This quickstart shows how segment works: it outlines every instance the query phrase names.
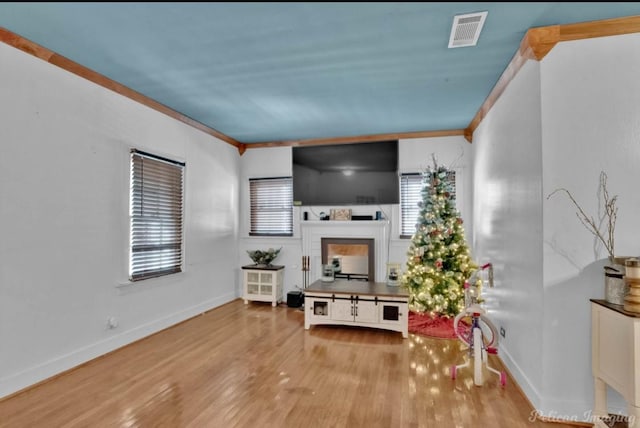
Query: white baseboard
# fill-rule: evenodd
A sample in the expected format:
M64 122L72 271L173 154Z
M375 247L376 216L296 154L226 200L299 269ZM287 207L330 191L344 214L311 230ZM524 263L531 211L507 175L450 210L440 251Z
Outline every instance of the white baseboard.
M593 414L592 403L586 403L583 401L570 400L551 397L544 397L542 405L538 408L537 412L541 419L550 422L569 423L573 422L596 423L596 418ZM626 409L611 402L608 408L610 414L619 415L626 415Z
M529 379L524 373L509 353L507 348L501 346L499 352L500 358L530 403L534 409L538 409L540 407L541 397L537 389L533 385Z
M236 299L236 293L232 292L167 316L142 325L102 341L97 342L23 371L4 378L0 380L0 398L7 396L96 358L169 327Z
M592 402L586 403L582 401L563 399L541 395L513 359L506 348L501 347L499 353L500 358L530 403L533 407L530 417L530 421L537 419L549 422L564 423L579 422L594 423L595 419L591 411ZM624 401L614 391L613 394L609 393L608 408L610 414L621 415L626 415L626 410Z

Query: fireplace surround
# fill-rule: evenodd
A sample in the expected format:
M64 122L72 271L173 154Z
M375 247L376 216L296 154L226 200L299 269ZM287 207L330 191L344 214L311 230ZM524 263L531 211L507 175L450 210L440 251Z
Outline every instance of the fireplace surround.
M388 220L360 220L358 221L305 221L301 223L302 246L303 256L309 256L309 278L311 283L321 278L321 270L323 262L322 251L322 238L342 239L346 240L363 239L372 240L373 250L370 255L373 259L372 263L368 258L368 280L374 282L383 281L386 275L386 266L388 254L388 244L390 224Z

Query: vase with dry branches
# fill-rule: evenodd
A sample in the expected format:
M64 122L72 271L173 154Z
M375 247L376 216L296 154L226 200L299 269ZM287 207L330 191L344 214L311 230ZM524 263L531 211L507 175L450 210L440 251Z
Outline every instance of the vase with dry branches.
M565 188L558 188L548 195L547 199L551 198L554 194L561 192L566 194L577 209L576 215L585 228L595 236L603 245L608 253L609 261L616 265L615 244L615 230L618 208L616 206L618 195L610 196L607 187L607 175L604 171L600 173L599 192L601 194L603 205L603 212L601 216L598 220L592 216L587 215L575 199L569 190ZM602 231L604 225L605 230Z
M565 193L577 209L576 215L585 228L595 236L604 246L608 254L610 265L604 267L605 271L605 299L610 303L621 305L624 304L624 298L628 291L628 287L623 279L624 268L626 257L617 257L615 251L615 241L614 236L618 209L616 205L617 201L617 195L610 196L607 186L607 176L605 172L601 172L599 183L599 192L603 205L603 211L598 219L592 216L587 215L568 189L563 188L559 188L555 190L546 197L548 199L557 193Z

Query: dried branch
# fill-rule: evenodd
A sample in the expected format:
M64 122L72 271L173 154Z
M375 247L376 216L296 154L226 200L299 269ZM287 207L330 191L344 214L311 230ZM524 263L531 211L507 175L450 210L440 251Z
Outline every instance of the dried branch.
M616 206L617 199L617 195L610 198L607 186L607 174L601 171L599 186L601 190L604 204L604 216L607 221L606 227L607 229L606 238L600 230L602 221L598 224L592 216L588 216L580 206L570 192L564 188L558 188L546 197L548 199L558 192L565 192L569 198L577 209L576 215L585 228L599 240L600 240L608 252L610 260L613 260L615 256L614 236L618 210Z
M601 172L600 179L600 187L602 190L602 194L604 202L604 214L607 220L608 241L611 249L610 256L613 257L614 249L614 240L615 226L617 218L617 213L618 209L616 205L617 199L617 194L610 199L607 187L607 175L603 172Z

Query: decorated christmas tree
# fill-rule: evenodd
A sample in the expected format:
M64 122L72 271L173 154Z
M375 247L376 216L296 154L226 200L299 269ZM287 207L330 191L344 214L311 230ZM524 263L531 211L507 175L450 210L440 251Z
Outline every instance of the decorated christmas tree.
M408 258L405 271L402 277L402 283L410 292L410 308L414 311L455 317L464 307L464 283L478 267L471 259L469 250L464 235L463 221L455 206L453 186L448 177L451 171L444 167L438 165L434 157L434 165L423 172L422 200L415 232L412 237L411 245L407 253Z

